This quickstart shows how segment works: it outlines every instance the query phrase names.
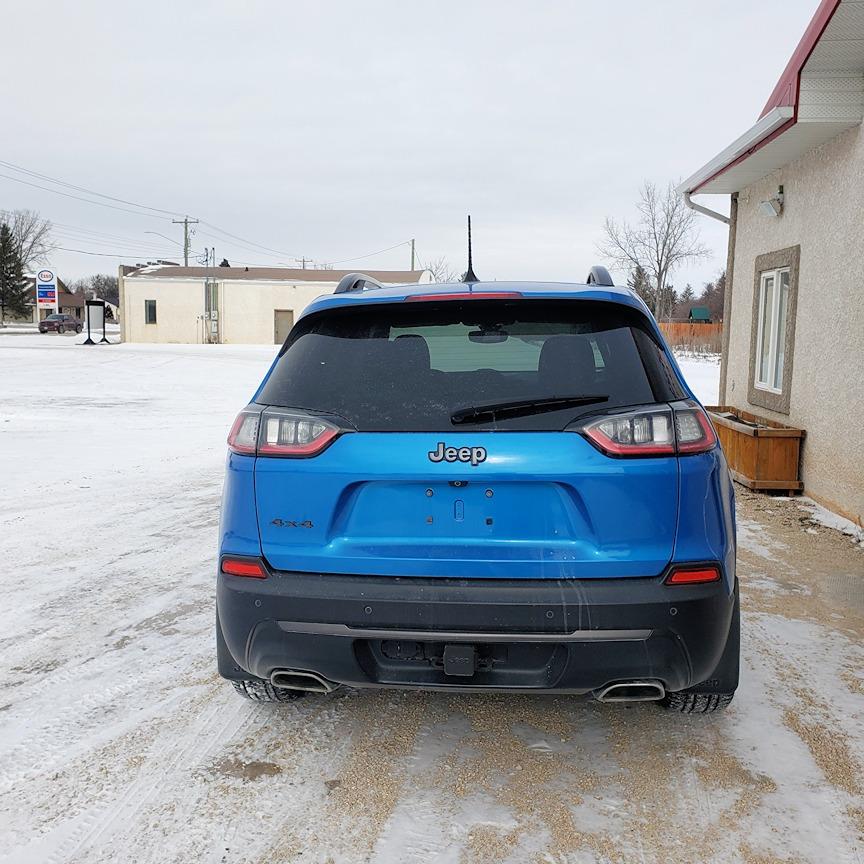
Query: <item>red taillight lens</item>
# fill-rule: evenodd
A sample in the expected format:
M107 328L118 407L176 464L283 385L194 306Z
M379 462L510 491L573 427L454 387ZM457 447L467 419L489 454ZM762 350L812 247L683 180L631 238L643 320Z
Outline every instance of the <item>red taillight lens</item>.
M230 450L236 453L254 455L256 451L260 412L242 411L237 417L231 429L227 440Z
M510 291L501 291L497 292L489 291L467 291L463 292L433 293L418 295L412 295L405 298L407 302L418 301L457 300L486 299L518 299L523 297L522 292Z
M677 566L673 568L665 580L666 585L687 585L707 583L719 581L721 577L720 568L716 565L688 565L686 566Z
M679 453L697 453L704 452L714 447L717 442L716 434L710 421L704 411L698 407L690 407L686 408L676 408L674 412L675 420L677 445Z
M671 411L667 409L653 411L631 412L605 417L584 426L583 432L593 444L605 453L618 456L671 455L675 453Z
M324 450L343 430L323 419L307 414L276 409L258 410L247 408L238 415L228 436L228 444L231 451L239 454L276 456L302 458L316 455Z
M714 447L717 442L716 435L708 417L700 407L691 401L672 408L650 409L611 415L589 422L580 430L597 448L608 455L620 457L658 456L677 454L684 455L704 452Z
M267 577L267 573L259 562L253 560L226 558L221 561L221 571L226 574L243 577L263 579Z
M297 457L306 457L316 455L325 449L339 433L340 429L324 420L313 416L269 409L262 414L261 427L258 446L258 455Z

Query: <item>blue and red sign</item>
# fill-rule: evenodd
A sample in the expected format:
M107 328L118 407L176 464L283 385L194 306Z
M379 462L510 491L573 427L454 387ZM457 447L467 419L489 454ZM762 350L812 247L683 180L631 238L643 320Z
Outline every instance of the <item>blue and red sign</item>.
M57 310L57 282L55 274L51 270L43 269L38 272L36 278L36 297L37 307L50 307Z

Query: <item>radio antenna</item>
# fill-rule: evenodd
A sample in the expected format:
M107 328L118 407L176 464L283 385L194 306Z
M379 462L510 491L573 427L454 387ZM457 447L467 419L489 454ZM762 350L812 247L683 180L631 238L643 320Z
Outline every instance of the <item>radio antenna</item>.
M468 214L468 268L462 280L465 283L470 283L479 281L473 270L472 255L472 243L471 220L471 216Z

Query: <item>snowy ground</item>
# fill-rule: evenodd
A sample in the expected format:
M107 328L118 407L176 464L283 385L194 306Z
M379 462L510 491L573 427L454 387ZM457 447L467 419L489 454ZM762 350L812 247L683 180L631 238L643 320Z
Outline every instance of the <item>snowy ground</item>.
M718 862L859 862L864 861L864 673L864 548L822 524L797 503L739 492L740 570L744 611L743 684L732 707L720 717L678 717L649 705L622 707L565 698L342 691L275 709L242 701L214 674L213 571L225 430L268 366L273 347L77 346L80 336L0 336L0 597L0 862L158 864L285 862L404 864L494 862ZM716 401L716 365L693 360L682 364L704 402Z
M717 405L719 397L719 357L711 355L703 356L681 356L677 358L679 366L691 389L703 405Z

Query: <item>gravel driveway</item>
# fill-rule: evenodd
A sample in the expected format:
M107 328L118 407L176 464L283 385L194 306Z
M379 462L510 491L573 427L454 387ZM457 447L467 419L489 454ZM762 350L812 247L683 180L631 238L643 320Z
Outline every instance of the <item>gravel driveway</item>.
M750 862L864 862L864 547L813 520L799 502L738 492L743 648L742 685L730 710L717 716L676 716L649 705L604 705L573 698L342 691L275 707L246 703L215 675L213 653L213 564L225 423L248 395L273 351L114 347L68 351L21 336L14 347L0 345L4 385L0 399L0 551L3 560L0 620L0 862L179 862L569 862ZM46 401L42 380L63 373L65 397ZM68 469L53 477L45 467L61 463Z

